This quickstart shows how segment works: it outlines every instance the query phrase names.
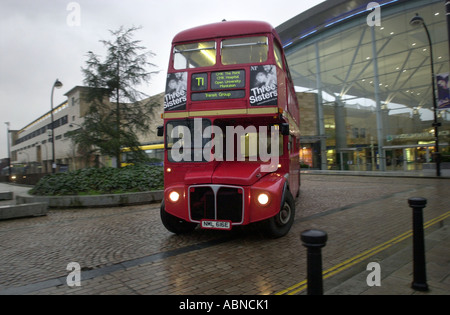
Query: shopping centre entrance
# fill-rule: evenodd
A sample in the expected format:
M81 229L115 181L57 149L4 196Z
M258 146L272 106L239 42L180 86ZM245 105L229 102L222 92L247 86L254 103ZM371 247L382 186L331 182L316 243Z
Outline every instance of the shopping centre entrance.
M426 168L430 168L430 166L433 162L434 143L430 144L407 145L389 146L385 146L386 164L386 171L393 171L397 170L404 171L420 171Z
M434 150L434 144L427 144L405 145L384 146L386 171L419 171L426 169L434 168L433 154ZM327 151L327 157L328 169L333 170L364 171L380 171L380 157L376 146L361 147L345 148L337 150L330 148Z

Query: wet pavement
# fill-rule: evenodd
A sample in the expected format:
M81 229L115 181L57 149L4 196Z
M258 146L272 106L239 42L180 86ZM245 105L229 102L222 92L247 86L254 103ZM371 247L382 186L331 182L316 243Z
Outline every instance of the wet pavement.
M254 226L237 228L230 232L197 230L187 235L177 236L167 231L160 222L159 204L105 208L49 210L48 216L0 221L0 294L153 294L176 295L273 295L306 294L306 250L299 241L301 232L308 229L319 229L328 232L328 243L322 250L325 294L417 294L410 287L412 279L412 232L412 211L407 202L409 197L423 197L429 200L424 211L429 292L420 294L450 294L448 231L448 222L450 215L450 179L424 178L352 176L302 174L301 196L296 203L296 220L288 235L279 239L268 239ZM381 269L381 286L372 287L367 284L368 262L377 262ZM81 267L80 286L69 287L67 281L73 269L66 269L73 261ZM4 190L6 184L1 184L0 190Z

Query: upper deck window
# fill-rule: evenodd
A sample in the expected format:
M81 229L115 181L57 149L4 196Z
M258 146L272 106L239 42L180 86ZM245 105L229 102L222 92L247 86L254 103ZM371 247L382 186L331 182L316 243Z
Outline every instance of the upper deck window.
M222 41L221 46L221 60L223 65L229 65L251 63L261 63L267 61L268 55L268 38L265 36L260 36L256 37L250 37L227 39Z
M274 45L274 54L277 66L278 65L282 70L283 68L282 55L280 47L279 47L278 43L275 42Z
M176 45L173 52L174 64L174 68L177 70L195 68L203 67L212 66L216 64L216 43L213 41L206 42L202 42L180 45Z

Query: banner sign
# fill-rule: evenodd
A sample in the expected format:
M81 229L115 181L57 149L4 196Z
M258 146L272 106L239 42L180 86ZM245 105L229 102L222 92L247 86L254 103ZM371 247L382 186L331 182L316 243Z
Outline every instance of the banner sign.
M181 110L185 110L187 101L187 72L180 72L176 73L172 73L167 75L166 90L164 100L164 111Z
M264 65L262 66L251 66L250 73L250 95L249 99L252 106L278 105L277 100L278 100L277 87L277 82L276 65Z
M442 73L444 74L439 74L436 76L438 92L438 109L442 110L450 108L450 91L448 83L449 75L449 73Z

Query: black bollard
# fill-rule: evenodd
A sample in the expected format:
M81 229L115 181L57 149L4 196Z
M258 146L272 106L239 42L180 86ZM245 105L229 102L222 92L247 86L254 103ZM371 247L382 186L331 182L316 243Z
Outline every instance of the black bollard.
M411 208L413 208L413 281L411 286L414 290L423 291L428 291L428 287L427 283L426 274L425 248L424 239L423 216L423 208L425 208L427 201L427 199L419 197L408 198L408 203Z
M322 267L321 248L326 245L327 237L327 233L323 231L319 230L307 230L301 233L301 239L304 245L307 249L307 295L323 295Z

